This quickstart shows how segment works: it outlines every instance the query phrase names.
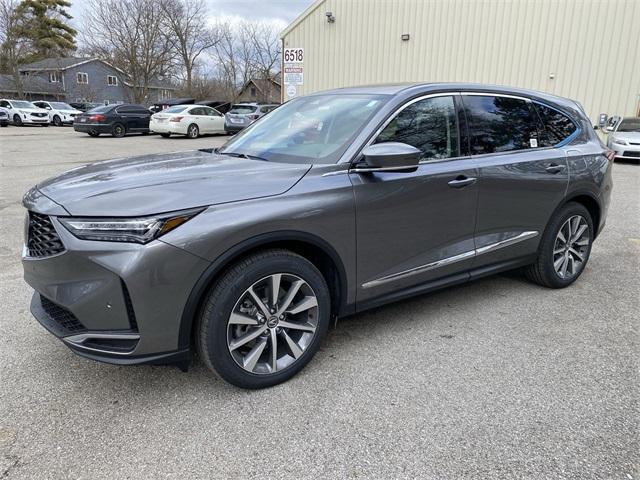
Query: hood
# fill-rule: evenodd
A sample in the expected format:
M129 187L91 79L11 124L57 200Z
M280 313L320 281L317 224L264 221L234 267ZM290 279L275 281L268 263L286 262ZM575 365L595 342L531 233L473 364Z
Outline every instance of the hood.
M269 162L232 157L200 151L184 152L142 156L98 162L74 169L40 183L37 187L44 195L63 207L73 216L140 216L282 194L298 182L311 167L307 165L299 165Z
M31 107L23 108L17 107L14 109L22 112L33 113L44 113L48 114L48 110L40 108L29 108Z
M640 132L615 132L611 134L612 139L618 139L626 141L635 142L640 142Z

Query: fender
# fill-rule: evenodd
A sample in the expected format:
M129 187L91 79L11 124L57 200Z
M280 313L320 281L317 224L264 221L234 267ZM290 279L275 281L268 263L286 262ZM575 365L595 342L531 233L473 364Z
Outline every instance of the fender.
M354 306L347 305L347 278L344 266L338 254L330 244L321 238L305 232L288 230L267 233L252 237L228 249L207 267L192 289L184 308L180 322L178 345L179 350L190 348L192 328L202 298L215 279L225 267L246 252L262 245L271 244L275 242L294 241L299 241L311 244L320 249L331 258L337 269L340 280L340 298L339 313L346 315L355 311Z

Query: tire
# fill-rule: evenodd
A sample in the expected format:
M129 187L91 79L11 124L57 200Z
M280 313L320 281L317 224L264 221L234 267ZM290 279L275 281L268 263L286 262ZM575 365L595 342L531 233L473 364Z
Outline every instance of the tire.
M41 124L42 127L49 127L49 123L44 123L46 124Z
M125 136L126 132L125 126L123 124L119 123L115 123L112 127L111 135L116 138L121 138Z
M8 127L8 123L2 123L1 125L0 123L0 127Z
M253 254L229 268L214 285L209 292L198 320L196 344L200 356L208 367L229 383L242 388L255 389L273 386L289 379L301 370L314 356L327 332L330 318L331 299L325 279L315 266L305 258L287 250L273 249ZM269 312L267 304L262 305L272 316L267 319L249 292L250 287L261 298L272 306L271 279L279 275L279 295L274 309ZM256 323L240 324L232 321L232 316ZM273 360L273 340L277 346L275 368ZM254 334L251 340L241 343L243 335ZM279 318L275 309L286 309L284 315ZM296 292L287 306L287 299L292 290ZM300 286L295 291L294 282L300 282ZM258 355L250 355L258 350Z
M169 133L160 133L160 136L164 138L168 138L172 135Z
M539 246L538 257L535 263L525 268L525 275L530 281L549 288L564 288L576 281L582 273L588 262L593 241L594 230L593 221L589 212L583 205L574 202L570 202L563 206L552 218L546 228ZM568 236L571 231L569 246L565 245L562 239ZM580 235L576 235L584 225L586 228ZM572 231L574 225L578 226ZM561 273L564 268L565 274Z
M191 139L194 139L199 137L199 129L197 125L195 124L190 124L188 127L186 136Z
M15 126L22 126L23 124L22 120L18 114L15 114L13 118L13 122Z
M53 119L53 125L57 127L62 127L63 125L63 123L61 119L58 115L55 115Z
M99 132L93 131L89 131L88 134L91 137L97 137L101 134Z

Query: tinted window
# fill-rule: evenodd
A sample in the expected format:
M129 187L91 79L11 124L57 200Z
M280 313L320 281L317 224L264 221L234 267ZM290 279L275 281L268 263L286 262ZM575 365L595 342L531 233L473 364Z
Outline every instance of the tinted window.
M172 106L162 111L162 113L180 113L184 111L187 107L185 106Z
M205 114L202 108L197 107L189 110L188 113L191 115L203 115Z
M535 102L535 107L545 128L541 133L541 146L552 146L564 140L576 131L576 126L570 118L554 109Z
M257 106L245 105L234 105L229 112L229 113L236 114L249 114L254 112L257 110Z
M537 121L535 115L528 102L518 99L497 96L463 95L463 101L465 106L469 128L471 152L473 155L500 152L513 151L538 147L538 140Z
M101 106L89 110L87 113L106 113L112 110L113 107L111 106Z
M453 97L444 96L430 98L418 101L410 105L400 112L384 129L376 140L376 143L389 142L399 142L409 144L422 151L421 160L441 159L459 156L459 140L456 116L456 111Z
M617 130L619 132L640 132L640 118L625 118L619 123Z
M128 113L134 113L138 110L134 107L130 106L122 106L117 108L117 113L121 114Z

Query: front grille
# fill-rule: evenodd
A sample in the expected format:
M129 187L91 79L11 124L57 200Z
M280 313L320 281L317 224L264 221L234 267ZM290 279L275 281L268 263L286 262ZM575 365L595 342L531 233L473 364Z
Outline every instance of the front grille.
M31 116L36 117L42 118L49 115L47 114L49 113L41 113L37 112L35 113L31 113Z
M629 157L640 158L640 151L625 151L624 153L623 151L623 156Z
M27 246L29 256L34 257L45 257L64 252L65 248L52 223L48 216L32 212L29 212L28 223Z
M59 305L40 295L41 305L46 314L62 328L66 334L72 334L86 331L86 329L76 317L70 311Z

